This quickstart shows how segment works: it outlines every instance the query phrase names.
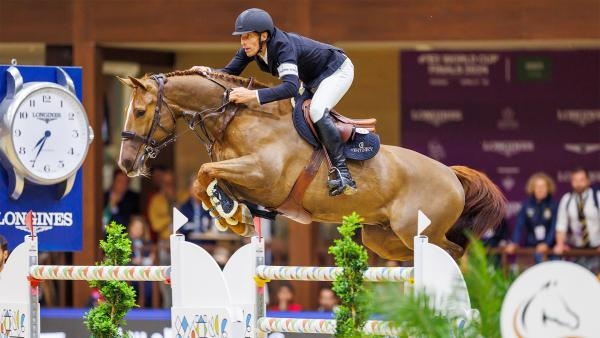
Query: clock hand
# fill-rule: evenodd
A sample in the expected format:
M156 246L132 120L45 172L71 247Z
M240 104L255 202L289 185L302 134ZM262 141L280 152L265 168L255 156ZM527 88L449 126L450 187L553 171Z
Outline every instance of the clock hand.
M34 148L34 149L38 147L39 146L38 152L37 152L36 156L33 161L32 168L35 166L35 163L44 146L47 139L51 134L52 133L48 130L46 130L43 137L37 142L35 147Z
M38 147L47 137L44 133L44 136L39 140L38 141L34 147L34 149Z

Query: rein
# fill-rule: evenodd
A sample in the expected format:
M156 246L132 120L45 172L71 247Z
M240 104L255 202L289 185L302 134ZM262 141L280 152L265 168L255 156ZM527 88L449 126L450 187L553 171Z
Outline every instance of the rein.
M227 106L231 104L229 100L229 95L232 90L202 72L201 76L223 88L223 102L220 106L209 108L199 112L182 112L183 116L188 125L189 129L180 135L176 134L176 118L175 114L171 108L164 100L164 86L169 78L163 74L158 74L150 77L158 84L157 100L153 118L149 132L146 136L140 135L133 131L127 130L122 131L121 135L124 140L136 140L142 143L133 165L138 159L140 150L143 150L143 157L155 158L162 150L170 144L176 141L178 137L190 131L194 131L195 135L206 145L209 156L213 161L213 147L217 140L221 139L224 132L236 113L239 107L237 104L232 111L227 111ZM207 130L205 120L216 117L224 115L224 120L218 130L216 138ZM173 124L172 130L168 130L165 126L161 124L161 110L164 104L172 117ZM158 141L152 137L158 128L162 130L168 135L163 141ZM247 87L250 88L253 81L251 79ZM199 124L201 135L196 129Z

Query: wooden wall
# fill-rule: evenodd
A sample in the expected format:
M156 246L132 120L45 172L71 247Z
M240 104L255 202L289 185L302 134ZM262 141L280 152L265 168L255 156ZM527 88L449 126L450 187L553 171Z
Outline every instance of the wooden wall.
M249 7L261 7L270 11L278 25L285 29L292 30L326 41L365 41L472 40L553 39L598 39L600 35L600 2L596 0L483 0L476 1L438 0L300 0L261 1L237 0L174 1L154 0L1 0L0 5L0 42L24 42L41 41L57 44L71 44L74 33L99 43L112 42L215 42L228 41L235 17L242 10ZM83 18L81 27L73 28L78 16Z

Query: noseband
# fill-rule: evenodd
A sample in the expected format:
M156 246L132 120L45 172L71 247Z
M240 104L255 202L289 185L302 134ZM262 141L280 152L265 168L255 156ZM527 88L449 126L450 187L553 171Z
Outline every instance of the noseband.
M143 151L143 155L154 159L160 151L177 139L176 130L176 117L170 106L164 102L164 86L167 81L167 77L163 74L158 74L151 77L158 85L157 99L152 122L149 132L146 136L140 135L133 131L127 130L122 131L121 135L123 140L132 140L141 142ZM193 130L202 142L206 144L209 152L212 159L212 148L215 140L208 131L204 123L207 118L213 117L225 112L226 108L230 103L229 98L230 89L206 75L200 74L223 89L223 101L222 105L213 108L209 108L200 112L183 112L183 115L189 127L189 130ZM164 104L167 108L173 121L173 126L171 130L167 129L161 122L161 109ZM236 104L236 108L227 114L223 126L218 130L219 136L221 135L235 114L238 106ZM158 141L152 137L159 128L168 135L165 139ZM198 134L196 128L199 124L202 135ZM132 164L138 160L139 154L139 149L135 159Z

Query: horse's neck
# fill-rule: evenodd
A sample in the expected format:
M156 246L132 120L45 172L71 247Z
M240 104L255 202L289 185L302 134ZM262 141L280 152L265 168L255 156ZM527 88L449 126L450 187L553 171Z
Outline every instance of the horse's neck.
M202 111L214 107L218 107L222 102L222 96L223 90L217 87L209 86L197 75L191 75L187 76L178 76L170 77L165 87L166 95L167 99L181 111Z

